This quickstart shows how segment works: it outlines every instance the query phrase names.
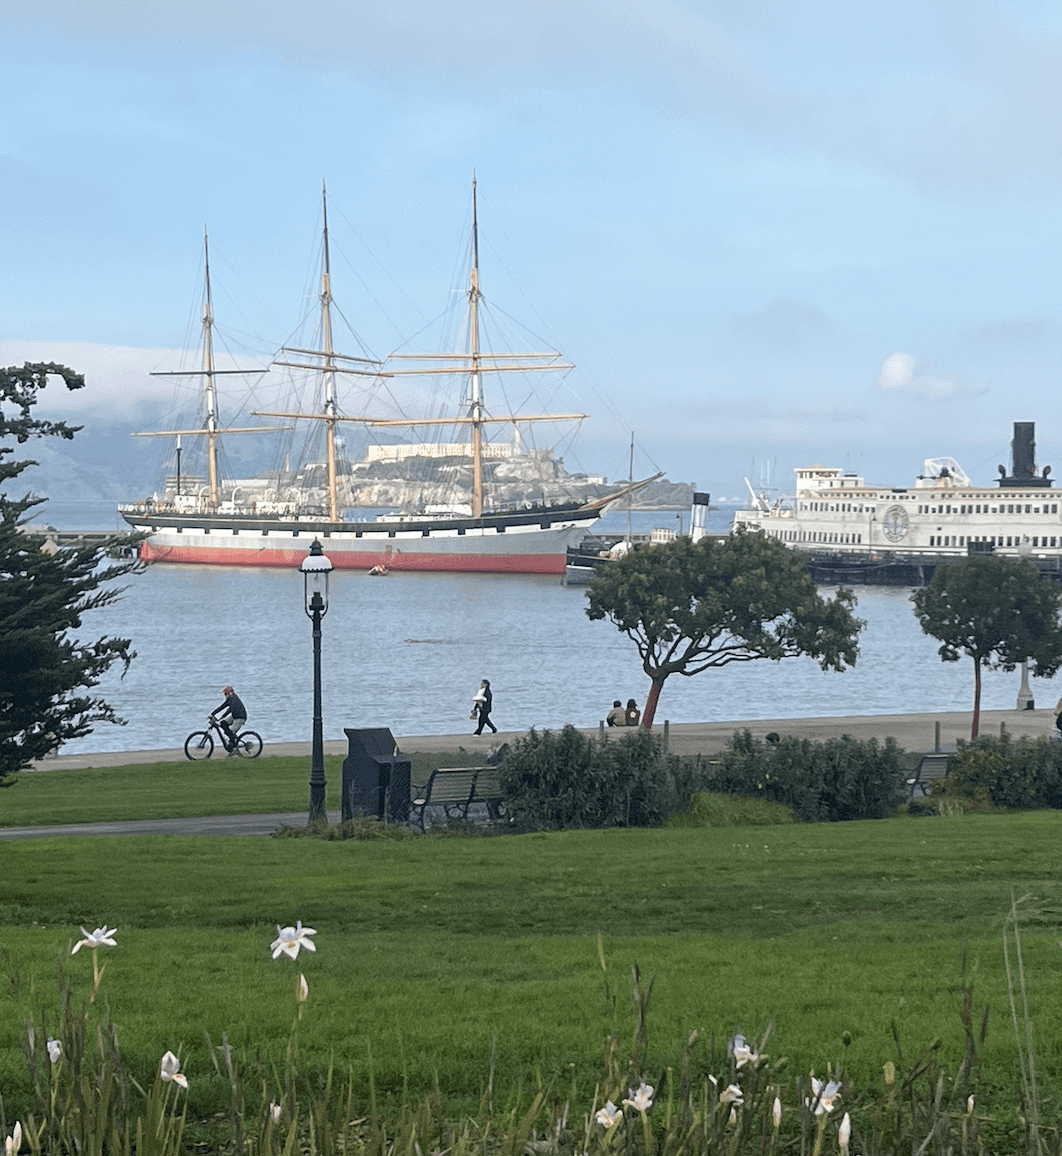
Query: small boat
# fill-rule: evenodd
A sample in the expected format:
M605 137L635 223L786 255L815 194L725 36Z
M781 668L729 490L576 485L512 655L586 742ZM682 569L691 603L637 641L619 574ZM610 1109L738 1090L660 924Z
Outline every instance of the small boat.
M564 574L567 547L580 541L607 509L662 475L608 490L601 496L563 501L526 501L511 507L489 509L485 500L485 461L521 450L520 429L540 423L582 422L586 413L496 415L488 410L484 379L509 374L563 373L571 369L558 352L494 353L481 349L480 314L484 306L480 286L476 186L473 180L471 264L467 294L467 346L463 352L430 354L394 353L385 363L336 353L332 337L332 299L326 198L321 281L321 348L283 350L272 364L313 372L321 382L324 403L314 412L268 410L252 411L253 416L291 423L322 422L325 430L324 501L290 487L243 497L221 481L218 452L221 437L240 432L266 433L266 427L223 429L218 414L215 380L219 372L212 359L209 267L203 318L203 376L207 415L201 428L150 434L174 437L180 437L201 436L207 441L208 479L203 486L181 488L179 464L175 488L169 485L161 498L119 506L119 512L135 531L149 535L140 548L144 561L297 568L314 538L320 539L336 569ZM376 431L418 427L465 430L469 440L450 451L471 467L471 498L468 508L424 503L420 508L361 521L345 517L340 500L337 464L338 429L348 421ZM464 383L465 410L442 417L393 418L369 414L351 415L341 412L336 384L341 373L388 382L415 375L457 377ZM514 429L513 444L488 443L488 433L500 424Z

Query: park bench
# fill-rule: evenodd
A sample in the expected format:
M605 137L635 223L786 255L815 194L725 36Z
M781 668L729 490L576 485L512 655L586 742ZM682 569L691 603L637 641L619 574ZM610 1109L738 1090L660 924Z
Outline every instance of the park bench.
M490 817L495 820L501 816L503 799L497 766L470 768L444 768L433 771L427 783L422 786L413 785L409 821L424 831L427 807L441 806L447 819L457 817L467 820L472 804L484 804Z
M942 779L948 774L948 763L951 756L946 752L934 752L923 756L914 776L907 779L907 788L912 799L919 791L923 797L928 795L928 785L934 781Z

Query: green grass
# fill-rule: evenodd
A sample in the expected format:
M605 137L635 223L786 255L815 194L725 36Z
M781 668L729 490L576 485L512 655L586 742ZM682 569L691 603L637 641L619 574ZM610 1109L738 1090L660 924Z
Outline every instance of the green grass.
M1033 895L1023 940L1033 1016L1040 1024L1041 1074L1046 1084L1062 1078L1062 1041L1056 1032L1062 889L1057 870L1062 813L1035 812L825 825L573 832L495 838L329 843L307 840L147 838L30 840L4 843L0 922L0 1082L9 1116L25 1092L17 1039L26 1016L55 1004L57 960L83 998L91 983L91 959L68 955L80 924L118 926L118 948L100 953L108 966L102 987L135 1072L147 1076L163 1051L183 1045L195 1111L217 1110L220 1086L207 1071L202 1032L227 1037L243 1054L282 1058L293 1023L297 974L305 972L312 994L297 1032L302 1059L323 1065L333 1053L366 1091L370 1067L379 1095L400 1098L435 1086L473 1106L487 1083L493 1039L497 1038L496 1096L505 1097L532 1082L581 1080L589 1100L607 1034L630 1036L630 965L657 977L650 1014L650 1064L656 1073L678 1063L688 1029L700 1030L699 1068L722 1075L724 1041L739 1024L751 1037L773 1020L772 1056L788 1055L796 1072L840 1063L864 1085L878 1079L883 1061L894 1057L893 1024L909 1056L939 1038L942 1063L955 1067L961 1054L961 960L969 952L976 1004L993 1008L984 1079L1004 1100L1014 1095L1015 1067L1002 961L1001 926L1012 893ZM317 928L317 954L273 962L267 949L277 924L297 919ZM600 931L610 971L602 974L595 939Z
M226 759L215 754L210 760L26 773L15 776L13 786L0 790L0 826L22 826L239 814L262 814L306 810L308 802L309 757L264 757L256 760ZM435 767L480 765L483 761L483 753L410 754L414 782L424 782ZM343 759L334 755L325 759L328 808L339 809Z

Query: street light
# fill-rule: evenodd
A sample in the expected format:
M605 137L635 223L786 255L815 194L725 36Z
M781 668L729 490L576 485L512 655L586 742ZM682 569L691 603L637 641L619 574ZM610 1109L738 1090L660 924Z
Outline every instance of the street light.
M326 783L324 769L321 675L321 621L328 609L328 577L333 568L331 562L323 552L320 541L315 539L311 545L309 553L303 560L300 569L304 578L304 607L306 615L312 619L314 700L309 814L308 821L309 826L326 818L325 793Z

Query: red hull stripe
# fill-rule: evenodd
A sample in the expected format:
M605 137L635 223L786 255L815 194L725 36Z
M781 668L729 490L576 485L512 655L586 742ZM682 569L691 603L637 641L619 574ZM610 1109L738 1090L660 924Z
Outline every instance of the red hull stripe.
M562 554L502 554L420 553L352 552L325 549L335 569L368 570L378 565L392 571L469 572L561 575L565 573L566 557ZM240 549L156 546L150 539L140 545L140 556L143 561L194 564L297 569L306 555L306 549Z

